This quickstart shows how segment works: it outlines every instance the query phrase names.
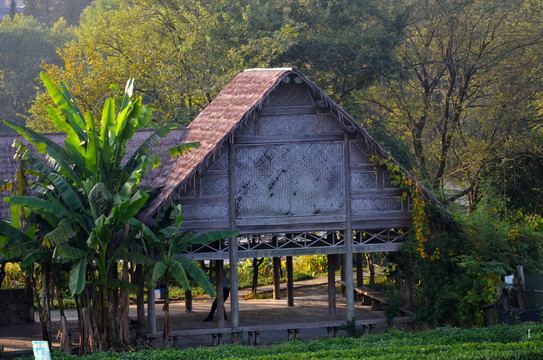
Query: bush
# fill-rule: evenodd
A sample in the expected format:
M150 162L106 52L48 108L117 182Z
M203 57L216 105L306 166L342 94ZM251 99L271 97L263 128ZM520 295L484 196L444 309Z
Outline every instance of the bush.
M179 359L219 359L226 358L249 359L324 359L355 358L389 360L420 359L491 359L507 360L512 359L541 359L543 355L543 324L526 323L521 325L503 325L487 328L476 328L465 330L449 327L439 328L431 331L415 333L406 333L394 331L385 334L369 335L356 339L343 337L310 341L293 341L261 348L256 348L233 345L225 345L217 347L182 350L166 349L128 353L95 353L86 357L85 360L94 360L117 359L121 360L154 359L160 360ZM54 360L74 360L78 357L56 352L52 355ZM532 335L527 337L529 329Z

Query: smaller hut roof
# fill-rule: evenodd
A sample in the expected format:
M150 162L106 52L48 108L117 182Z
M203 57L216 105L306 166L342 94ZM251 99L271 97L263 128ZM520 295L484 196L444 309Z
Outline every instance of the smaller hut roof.
M20 136L0 136L0 180L13 180L18 166L17 162L14 158L16 150L13 146L14 140L17 139L28 146L30 150L34 148L26 140ZM174 146L186 142L184 139L187 134L187 130L183 129L175 129L171 131L166 138L162 139L154 146L151 152L155 154ZM156 129L144 129L136 132L132 140L127 143L127 158L149 137L152 132L156 131ZM59 145L64 146L64 141L67 136L63 133L50 133L45 135ZM9 209L9 204L0 200L0 220L8 220L10 216ZM147 175L142 183L150 186L155 178L160 176L160 167ZM11 195L8 191L0 191L0 195L2 199ZM161 157L163 163L167 163L168 157L167 153Z

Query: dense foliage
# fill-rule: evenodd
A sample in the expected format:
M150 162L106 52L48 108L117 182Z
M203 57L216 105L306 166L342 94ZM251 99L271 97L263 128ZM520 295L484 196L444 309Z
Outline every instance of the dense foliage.
M542 175L543 171L543 34L541 1L528 0L487 1L425 0L288 0L111 0L75 1L69 6L61 0L50 3L67 11L84 9L78 26L69 29L62 20L49 29L30 18L18 17L0 23L0 40L7 44L0 47L0 101L5 108L2 118L16 120L25 117L29 128L42 132L55 129L46 106L52 102L43 88L35 96L30 79L37 75L37 55L53 82L65 81L82 109L100 121L104 97L122 97L123 82L128 78L137 78L134 92L156 109L156 118L147 124L156 127L166 122L187 125L239 71L252 67L291 66L302 70L361 123L385 148L448 208L429 205L420 194L420 189L398 166L384 159L375 159L388 167L391 178L414 200L414 224L412 242L404 252L389 255L388 281L399 290L408 274L413 280L415 305L420 308L418 317L431 325L450 323L466 326L483 323L482 306L495 302L502 275L511 273L521 264L530 273L543 273ZM26 1L27 12L34 11L42 22L49 25L56 20L42 1ZM27 57L18 62L9 51L15 47ZM54 54L51 49L71 39ZM72 17L68 24L78 23Z
M214 294L213 288L200 268L186 258L173 258L188 247L234 236L236 232L213 232L194 235L190 232L179 232L182 220L179 209L173 206L160 213L155 226L150 228L136 218L153 192L139 184L145 175L160 164L160 155L148 153L159 138L164 138L175 125L167 124L150 134L133 153L128 154L127 145L138 129L145 127L151 117L151 110L143 105L140 98L132 99L133 79L128 82L123 96L119 99L110 98L105 101L99 129L95 127L92 112L82 113L65 84L58 88L42 72L41 77L57 108L49 106L47 110L58 132L65 133L64 147L46 137L27 128L10 122L5 122L22 135L36 150L32 153L20 142L17 151L20 162L19 174L38 175L28 187L35 194L17 193L5 200L10 202L13 216L10 222L0 221L0 263L18 261L28 273L43 277L41 284L43 293L50 294L56 292L60 306L66 289L75 299L78 312L80 339L80 352L128 347L131 343L128 316L128 290L138 290L139 298L143 299L144 284L141 273L129 279L128 265L149 265L148 282L152 287L164 277L167 286L170 278L177 280L186 290L190 289L189 276L209 293ZM171 156L178 156L200 144L186 143L167 149ZM66 322L61 307L62 334L67 335ZM47 333L43 310L39 309L41 325ZM153 251L157 251L164 259L158 260L153 259ZM48 162L36 154L47 154ZM168 324L166 320L164 332L167 340Z
M8 17L3 18L0 23L0 104L2 111L0 119L13 121L23 124L28 115L28 111L36 95L35 80L39 74L42 63L57 65L61 64L61 59L56 50L71 38L70 30L64 21L59 21L51 29L44 26L32 18L17 15L12 18ZM2 123L0 127L0 134L5 133L9 129Z
M490 328L463 330L455 328L440 328L432 331L415 333L405 333L394 331L386 334L365 336L357 339L349 338L336 338L304 342L294 341L268 347L257 348L228 345L211 348L203 348L179 351L171 349L167 350L143 351L132 353L97 353L84 358L90 360L113 359L219 359L227 358L238 359L338 359L378 359L383 360L392 359L396 360L407 359L511 359L540 359L543 355L543 325L531 323L517 326L498 326ZM75 357L55 352L52 359L63 360L75 359Z

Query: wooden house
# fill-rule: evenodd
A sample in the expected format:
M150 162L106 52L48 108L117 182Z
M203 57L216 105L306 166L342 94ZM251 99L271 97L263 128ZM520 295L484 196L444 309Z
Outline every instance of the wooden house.
M243 72L233 79L187 128L173 133L165 144L198 141L202 146L164 164L149 180L161 191L140 217L148 222L153 222L153 216L160 207L172 200L182 205L183 228L199 232L221 229L232 229L241 232L237 238L194 247L182 255L195 260L216 260L220 267L225 259L234 264L240 259L268 257L275 258L286 257L290 280L289 294L292 286L292 256L326 254L332 257L343 254L345 274L353 274L353 255L365 252L386 252L399 250L405 243L412 223L410 198L401 201L402 190L390 183L386 168L372 164L371 157L389 158L389 154L350 116L307 77L292 68L253 69ZM232 327L239 330L237 266L230 268ZM347 275L345 281L348 319L354 319L353 279ZM328 284L330 313L335 316L335 285L333 275ZM4 220L9 214L5 205L1 210ZM423 188L428 201L435 201ZM8 140L4 139L0 144L7 148ZM223 291L218 291L219 302ZM150 310L155 302L149 301ZM151 300L154 292L148 293Z
M240 259L266 257L285 257L291 260L292 256L314 254L344 254L346 274L353 273L353 254L365 252L384 252L398 250L405 242L412 224L410 199L400 200L402 191L388 180L386 169L372 164L370 157L388 158L386 151L350 116L309 79L294 69L252 69L239 74L222 91L188 126L185 141L200 141L201 147L171 162L162 169L165 175L156 177L155 186L162 190L143 216L149 222L157 209L171 199L182 205L184 228L199 232L217 229L234 229L240 232L238 238L195 247L183 255L196 260L228 260L234 264ZM237 310L237 267L231 267L232 303L232 321L234 329L239 326ZM346 279L347 318L354 319L353 279ZM334 284L328 284L331 292Z

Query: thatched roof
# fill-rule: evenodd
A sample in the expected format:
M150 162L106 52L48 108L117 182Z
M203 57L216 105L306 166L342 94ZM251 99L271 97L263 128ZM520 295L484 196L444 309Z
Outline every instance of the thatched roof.
M19 136L0 136L0 180L13 180L15 176L16 170L18 165L14 158L16 150L13 146L14 140L17 139L27 145L30 150L35 149L25 139ZM176 129L171 131L167 137L160 140L158 144L151 150L155 154L186 141L184 139L187 133L185 129ZM145 129L137 132L131 141L127 143L127 157L131 155L152 132L156 131L156 129ZM65 133L51 133L45 135L59 145L64 146L64 141L66 137ZM0 220L9 220L9 204L0 200ZM143 180L143 184L150 185L156 177L160 176L160 167L152 172ZM5 191L1 191L0 195L2 199L10 195L10 193ZM164 163L168 160L167 154L161 157Z
M200 149L192 150L183 157L172 160L164 168L166 176L157 178L153 185L161 188L161 191L142 215L142 219L148 219L164 204L168 201L179 187L184 185L220 155L221 147L239 127L257 111L261 109L268 96L282 81L286 76L295 75L301 78L308 86L316 99L320 99L319 107L328 108L334 113L345 128L350 132L356 133L365 144L370 153L386 158L391 157L358 123L337 104L333 101L314 83L298 71L288 68L278 69L252 69L244 71L235 77L201 113L195 118L187 128L188 132L185 141L199 141L201 145ZM428 192L423 189L426 196L431 202L437 202Z

